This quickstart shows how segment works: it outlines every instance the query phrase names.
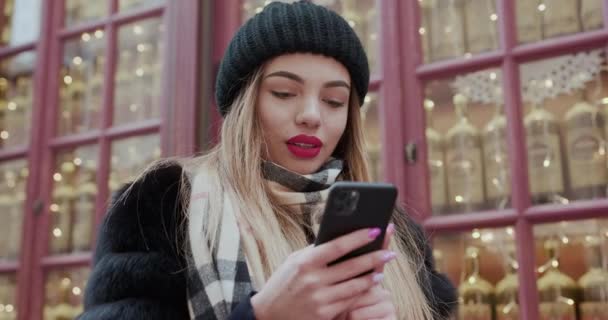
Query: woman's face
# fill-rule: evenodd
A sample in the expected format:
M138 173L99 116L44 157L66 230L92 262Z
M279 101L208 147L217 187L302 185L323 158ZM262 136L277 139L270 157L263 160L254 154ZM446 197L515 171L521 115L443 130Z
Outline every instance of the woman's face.
M262 127L267 147L266 159L297 173L308 174L317 171L331 156L345 130L348 117L349 99L351 82L348 71L342 64L331 58L319 55L297 53L279 56L269 61L264 68L257 101L257 111Z

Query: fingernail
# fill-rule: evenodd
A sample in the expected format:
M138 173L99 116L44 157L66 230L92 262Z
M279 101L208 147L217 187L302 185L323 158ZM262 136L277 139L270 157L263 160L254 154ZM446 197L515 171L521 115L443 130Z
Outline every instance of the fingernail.
M374 229L370 229L368 233L369 237L373 239L377 238L378 236L381 232L380 228L372 228Z
M391 233L395 230L394 225L393 223L390 223L387 228L387 232Z
M382 273L375 273L372 278L373 282L376 283L377 283L383 280L384 276L384 274Z
M395 258L396 257L396 253L391 251L386 253L385 253L382 258L383 261L386 262L387 262Z

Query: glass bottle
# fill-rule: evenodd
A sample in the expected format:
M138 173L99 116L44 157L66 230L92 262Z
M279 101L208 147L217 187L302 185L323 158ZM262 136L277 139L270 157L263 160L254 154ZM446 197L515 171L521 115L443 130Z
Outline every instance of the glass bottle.
M580 30L579 26L577 1L567 0L543 0L541 4L544 4L545 9L541 11L543 24L544 38L549 38L578 32Z
M434 5L431 12L430 31L431 60L435 61L462 56L465 52L465 44L463 28L464 23L463 18L463 4L461 0L440 0L434 1Z
M600 239L596 236L587 236L585 242L585 247L588 269L588 271L579 279L578 283L582 290L582 299L580 305L580 312L581 320L608 320L608 271L602 266L602 252Z
M539 268L539 272L544 273L538 280L538 284L541 320L552 320L556 319L563 320L576 320L576 304L578 300L579 293L579 289L576 283L572 278L560 271L559 266L559 241L555 239L549 239L544 242L544 248L549 258L548 262Z
M494 50L498 47L498 39L496 22L497 18L496 5L494 0L463 0L464 4L464 13L465 29L464 33L466 38L466 51L472 53L476 53ZM496 20L491 18L496 16Z
M465 264L463 278L458 288L459 303L458 312L460 320L489 320L493 319L494 289L492 285L479 274L480 268L479 248L472 246L466 247L465 258Z
M540 104L534 103L531 110L525 117L524 122L526 137L530 191L533 203L544 203L548 202L561 203L568 203L567 199L563 197L564 187L564 183L562 173L562 166L559 127L557 122L552 114L544 109Z
M515 320L519 319L518 290L518 275L517 277L518 264L515 255L515 250L513 246L510 246L507 250L507 272L504 278L499 281L496 286L496 320Z
M482 207L484 199L482 157L480 135L477 129L469 122L467 111L467 98L461 94L456 94L453 99L456 112L458 118L456 124L448 130L446 137L446 167L448 187L448 199L451 211L471 211L478 210Z
M447 202L446 187L443 144L443 140L439 132L433 128L433 123L432 112L434 108L434 102L429 99L424 99L424 106L426 113L426 134L428 154L428 160L431 194L431 205L434 213L442 213L445 209Z
M604 132L605 121L598 108L584 101L576 103L566 114L563 122L566 139L568 173L571 189L571 198L576 199L588 199L592 198L605 197L608 169L606 166L606 156Z
M488 123L484 129L482 137L483 145L485 176L485 189L487 202L494 208L499 209L503 209L507 207L510 200L511 187L509 176L509 168L507 148L507 123L506 118L503 113L503 109L500 104L496 104L495 112L493 117Z

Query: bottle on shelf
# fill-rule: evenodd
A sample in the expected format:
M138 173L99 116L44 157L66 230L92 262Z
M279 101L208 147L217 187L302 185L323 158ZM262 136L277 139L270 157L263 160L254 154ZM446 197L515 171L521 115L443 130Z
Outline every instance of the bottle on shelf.
M553 115L542 107L539 103L534 103L530 112L524 117L524 125L526 133L526 140L527 148L529 181L530 191L533 203L568 203L568 199L564 197L564 184L562 168L561 151L559 129L558 123Z
M506 118L503 113L503 108L501 104L496 104L495 113L484 129L482 135L485 173L485 185L486 201L492 208L503 209L507 207L510 201L511 189L507 141L507 123Z
M587 236L585 240L585 247L588 270L579 280L578 283L582 290L581 302L579 307L581 320L608 320L608 272L602 263L602 254L601 241L598 236Z
M435 106L433 101L429 99L424 99L424 106L426 113L426 135L428 155L428 164L430 180L431 198L431 206L434 213L443 213L446 207L447 203L445 168L443 145L443 140L440 133L433 128L433 117L432 113Z
M586 199L597 198L606 196L606 186L608 175L608 169L606 165L606 146L604 134L605 119L597 107L583 100L574 104L566 114L563 123L565 133L567 162L570 188L571 190L569 198L574 199Z
M478 129L474 127L468 119L467 100L466 96L460 94L456 94L453 99L457 117L456 124L449 129L446 135L446 170L448 189L448 201L450 211L455 212L473 211L481 209L483 205L484 199L482 156L480 136Z
M496 320L515 320L519 319L518 290L519 286L517 273L518 267L517 259L516 259L514 246L509 246L507 249L506 273L505 277L498 282L496 286Z
M459 301L458 312L458 319L463 320L489 320L493 319L493 315L495 296L494 287L480 275L480 255L479 248L472 246L466 247L463 277L458 288L458 297Z
M579 299L579 288L574 280L559 269L559 248L560 244L557 239L551 238L544 242L544 248L549 260L544 265L539 268L539 272L543 274L538 280L538 284L541 320L550 320L554 319L567 320L576 320L576 305Z

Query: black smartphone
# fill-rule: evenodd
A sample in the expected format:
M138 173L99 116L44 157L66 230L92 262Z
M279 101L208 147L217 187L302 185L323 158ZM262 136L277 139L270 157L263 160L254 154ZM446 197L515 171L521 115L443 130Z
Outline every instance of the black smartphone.
M341 181L333 184L330 189L324 212L316 240L314 245L319 245L341 236L363 228L380 228L381 234L372 242L347 254L329 264L335 264L357 256L381 249L384 241L385 232L393 212L398 191L394 185L385 183L350 182Z

